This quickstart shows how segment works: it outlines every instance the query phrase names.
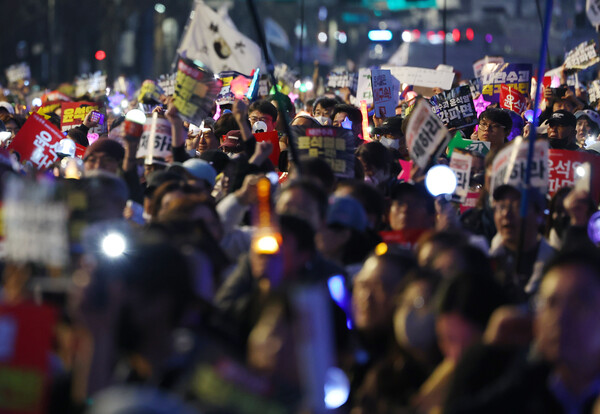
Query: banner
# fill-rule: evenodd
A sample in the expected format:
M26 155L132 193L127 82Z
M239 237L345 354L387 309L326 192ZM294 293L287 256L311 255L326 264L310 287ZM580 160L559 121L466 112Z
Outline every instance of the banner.
M211 113L213 103L221 89L221 80L214 80L214 75L210 72L197 66L187 59L180 58L178 62L177 69L176 83L174 95L174 104L183 120L199 126L204 119Z
M462 128L473 125L477 123L477 117L469 85L463 85L446 92L443 92L432 97L430 101L433 110L442 121L448 128Z
M569 186L573 187L579 178L589 178L577 176L577 168L586 162L590 164L591 170L590 183L591 195L597 204L600 200L600 157L591 153L585 152L565 150L549 149L549 193L552 197L557 190L562 187Z
M367 68L360 68L358 76L356 97L359 102L364 100L369 105L373 105L373 94L371 82L371 70Z
M520 114L526 110L527 106L527 99L525 95L503 83L501 86L500 98L499 103L501 108L508 109Z
M143 158L147 159L147 164L151 164L154 157L165 159L171 154L171 124L166 118L153 115L152 117L147 117L136 155L138 159Z
M529 143L521 138L523 137L517 137L511 144L501 150L494 159L492 167L490 195L492 195L495 189L503 184L508 184L519 188L523 188L525 180L525 172L527 168L527 156ZM549 177L548 144L548 140L537 140L535 144L531 170L531 186L537 189L544 195L548 192Z
M411 157L420 168L425 168L429 162L430 158L449 137L448 131L438 116L433 113L428 102L422 99L416 105L412 112L406 131L406 140L409 153Z
M593 39L582 43L567 53L565 59L564 66L566 70L576 71L588 68L594 65L600 61L600 58L597 53L595 41Z
M0 305L0 379L0 396L0 412L7 414L37 414L46 412L47 392L50 376L50 368L49 364L54 334L54 326L56 319L56 312L48 306L39 306L29 303L21 303L17 305Z
M531 88L532 64L513 64L505 63L495 71L486 75L482 75L482 95L484 99L490 102L500 102L501 85L505 84L510 87L517 90L524 95L528 95Z
M262 55L260 47L250 39L241 33L221 16L201 0L196 0L195 8L192 12L187 29L183 36L177 52L180 56L193 60L198 60L214 73L233 70L242 73L251 73L254 68L261 67Z
M440 88L446 90L452 89L455 73L446 71L415 67L410 67L406 66L398 67L384 65L380 69L390 70L392 75L399 81L404 84L429 88Z
M277 131L268 131L270 132L255 133L253 135L257 142L261 142L266 141L271 142L273 146L273 150L269 156L269 158L275 167L278 167L279 163L280 151L279 140L279 136Z
M473 64L473 70L475 78L479 78L483 75L491 72L499 65L504 64L504 59L500 56L485 56L485 57L477 61Z
M473 159L472 155L465 151L458 149L453 152L450 160L449 167L455 172L457 179L457 186L454 193L462 204L465 201L470 188L470 178Z
M354 178L354 161L355 137L351 131L341 128L330 127L310 128L295 126L292 129L292 135L297 137L297 146L298 154L301 159L304 156L321 158L327 162L332 168L336 176L347 178Z
M400 82L392 76L390 70L372 70L371 73L372 78L371 78L373 94L373 99L375 115L381 118L389 117L395 115L395 109L399 102Z
M589 20L592 26L596 26L600 25L600 0L587 0L586 5L586 13Z
M20 158L20 162L30 161L37 169L45 169L50 167L53 163L59 159L56 153L56 148L59 143L64 137L52 124L39 114L33 113L29 117L9 146L8 149L18 153Z

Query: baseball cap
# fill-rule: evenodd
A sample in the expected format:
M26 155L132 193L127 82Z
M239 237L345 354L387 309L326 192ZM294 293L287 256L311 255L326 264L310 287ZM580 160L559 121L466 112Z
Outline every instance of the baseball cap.
M10 114L15 114L14 107L8 102L4 101L0 101L0 108L4 108Z
M590 122L594 123L599 130L600 128L600 115L596 112L592 110L588 109L576 111L575 116L578 121L581 117L586 117L588 118Z
M242 150L241 139L241 130L232 130L225 135L221 145L219 148L227 152L232 152L237 153Z
M575 116L571 113L565 110L559 110L554 112L548 120L548 125L551 126L555 125L562 126L570 126L575 127L577 120Z
M334 197L328 207L326 221L327 225L339 225L362 232L366 229L368 222L366 213L362 205L356 199L349 197Z
M502 200L510 194L517 195L515 196L521 197L521 193L520 189L512 185L506 184L502 184L496 188L493 192L493 197L494 201L498 201ZM530 193L529 201L540 211L545 208L546 202L545 196L539 190L535 188L531 188Z
M159 171L154 171L148 175L146 188L144 192L144 196L151 197L155 189L164 183L168 181L179 180L183 180L183 176L171 170L157 170Z
M184 171L196 179L206 180L211 186L215 186L217 171L207 162L203 160L196 158L192 158L187 160L181 164L175 162L173 165L178 165L184 169Z
M397 115L385 119L380 127L373 128L373 134L380 135L389 134L393 134L397 135L402 133L402 124L403 120L402 116Z

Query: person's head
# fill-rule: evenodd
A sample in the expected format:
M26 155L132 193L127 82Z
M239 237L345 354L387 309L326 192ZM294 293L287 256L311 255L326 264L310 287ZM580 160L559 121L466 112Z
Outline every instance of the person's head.
M493 195L494 202L493 206L494 212L494 220L497 231L501 238L502 245L512 251L516 251L519 241L519 237L521 226L521 220L519 216L521 197L521 192L515 187L508 185L501 185L494 190ZM525 225L525 234L524 245L527 250L531 249L536 244L545 206L545 197L535 190L532 190L528 205L528 210L523 224Z
M375 185L387 179L390 173L392 161L392 156L388 149L378 141L373 141L361 145L356 149L355 154L364 169L365 180Z
M573 103L570 99L566 98L562 97L564 98L559 98L555 100L552 104L552 111L555 112L563 110L568 112L573 113L575 109L575 107Z
M342 127L342 124L347 117L352 123L352 130L355 136L362 135L362 122L363 118L360 109L352 105L346 104L339 104L334 107L332 116L333 118L333 126L338 127Z
M588 139L595 141L597 140L600 133L600 116L597 112L587 109L574 113L577 120L576 127L576 139L579 146L583 147Z
M216 150L220 145L219 139L211 128L204 128L199 130L198 135L198 143L196 149L198 153L202 154L209 150Z
M392 230L400 231L410 229L428 229L433 227L435 222L435 205L434 200L424 186L416 184L401 183L396 185L392 188L390 209L389 212L389 224Z
M91 171L100 170L115 174L119 171L125 154L125 151L122 145L118 142L111 139L105 138L96 140L93 144L88 147L84 155L84 170L86 174Z
M353 281L352 308L355 326L359 331L372 332L384 331L393 329L393 315L395 304L395 293L400 283L408 271L417 265L411 255L388 253L382 255L371 255L365 262L362 268Z
M575 117L571 112L564 110L560 110L555 112L554 112L548 120L548 136L552 148L565 148L576 141L576 127L577 121Z
M234 130L239 130L239 127L232 113L226 113L221 115L221 116L215 123L213 128L214 134L217 140L221 140L223 136L225 136L229 131Z
M324 223L328 205L326 192L320 186L309 180L302 179L289 182L281 191L275 205L275 210L277 214L283 214L297 216L307 221L311 226L314 231L320 229Z
M333 191L333 188L336 181L336 178L331 167L327 162L320 158L312 157L301 158L300 162L302 170L302 178L309 179L317 183L329 194ZM298 178L295 165L291 164L289 171L289 176L292 180Z
M354 180L346 180L338 184L333 194L337 197L342 197L349 196L359 201L363 206L366 212L368 220L368 228L375 230L379 230L380 226L385 210L385 200L383 194L377 188L362 181Z
M304 113L300 113L295 116L290 125L293 126L311 127L315 128L323 126L316 119L309 115Z
M333 120L333 116L334 108L339 102L335 99L323 96L316 99L313 106L312 115L317 118L323 117Z
M547 263L543 273L543 277L538 294L534 323L534 335L536 347L543 357L562 373L566 371L582 380L590 381L600 375L600 264L598 250L582 250L560 253Z
M172 166L171 169L177 172L182 172L188 184L196 188L200 191L210 194L216 182L216 178L217 174L215 169L207 162L198 158L191 158L179 165Z
M220 242L224 235L223 227L216 209L215 203L213 199L204 193L186 193L184 189L181 196L174 198L163 207L159 213L159 217L184 217L192 222L197 221L202 221L212 237L215 241Z
M510 115L505 110L498 108L489 108L480 114L477 135L478 140L492 143L491 144L491 149L496 149L501 147L506 142L507 138L511 131L513 122Z
M94 222L106 220L118 220L123 218L123 213L129 194L129 190L124 180L113 174L100 170L94 170L86 174L82 182L87 198L87 218L89 222Z
M0 120L5 124L6 131L10 132L13 139L17 133L18 133L24 122L23 122L22 118L16 115L6 112L4 113L0 113Z
M198 190L181 180L170 180L159 185L153 192L148 211L153 221L154 220L160 219L161 215L165 213L173 202L178 199L183 197L188 194L198 194Z
M251 104L248 109L248 114L251 125L253 125L257 122L262 121L267 125L267 132L275 130L275 125L277 121L278 116L278 112L276 107L270 102L266 100L260 100Z
M402 156L408 156L404 134L402 132L403 117L397 115L392 117L386 118L381 126L373 129L373 133L378 140L386 147L398 150Z
M285 110L290 121L294 118L296 113L294 105L288 95L283 94L279 94L283 100L284 110ZM280 132L284 132L284 126L285 118L278 115L276 123L276 129ZM279 110L278 102L275 95L268 95L270 96L266 99L270 102Z

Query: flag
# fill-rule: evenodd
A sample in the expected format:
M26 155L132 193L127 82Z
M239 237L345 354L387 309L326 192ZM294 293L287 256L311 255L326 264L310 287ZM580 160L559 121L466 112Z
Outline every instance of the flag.
M214 73L233 70L248 75L257 67L261 67L262 55L260 47L233 27L231 22L226 20L201 0L196 0L195 8L190 16L190 21L181 41L177 53L183 57L201 62Z

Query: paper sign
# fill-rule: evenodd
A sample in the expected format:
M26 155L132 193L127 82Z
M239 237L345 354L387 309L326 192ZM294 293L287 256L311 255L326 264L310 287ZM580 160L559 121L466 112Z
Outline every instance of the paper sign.
M477 123L477 117L470 89L468 85L463 85L446 92L441 93L432 97L430 101L433 110L442 121L448 128L462 128L473 125Z
M269 156L269 158L276 168L279 164L280 151L279 142L279 137L277 131L271 131L267 132L257 133L253 134L257 142L267 141L271 142L273 146L273 150Z
M591 67L600 61L600 58L597 53L595 41L593 39L582 43L572 50L567 53L564 64L565 69L570 70L582 70Z
M481 141L466 139L462 138L461 132L457 132L448 145L448 156L451 157L454 149L463 149L469 151L474 151L482 153L484 156L489 152L491 147L491 143L486 141Z
M600 102L600 80L594 80L590 85L589 89L588 90L588 100L590 104L591 105L595 107L598 102L599 100Z
M292 131L294 136L297 137L297 148L299 157L305 156L321 158L330 164L336 176L341 177L350 178L354 178L354 154L355 138L352 131L341 128L330 127L314 128L309 128L294 126Z
M104 112L104 109L99 107L96 103L90 102L80 102L63 102L61 105L61 130L64 132L82 124L84 119L90 112L95 111ZM102 125L93 128L88 132L101 134L107 131L106 120Z
M600 0L587 0L586 5L586 13L589 20L592 25L596 26L600 25Z
M478 191L469 191L466 196L465 200L460 206L460 214L462 214L468 210L476 207L477 206L477 202L480 196L480 192Z
M0 379L0 396L0 412L7 414L36 414L45 412L46 394L50 379L49 366L50 356L52 349L53 331L56 318L56 313L52 308L28 303L23 303L16 305L0 305Z
M513 64L505 63L496 71L486 75L482 75L482 95L484 99L490 102L499 102L500 98L501 85L505 84L525 95L529 94L531 86L532 64Z
M429 104L424 100L420 100L412 111L410 119L407 127L406 136L407 147L411 157L420 168L425 168L429 162L431 157L446 139L448 135L448 131L438 116L433 113Z
M50 119L50 114L54 113L57 109L61 108L61 104L59 103L55 103L57 104L48 104L44 105L37 110L37 113L41 115L46 119Z
M597 204L600 200L600 157L591 153L576 151L549 149L549 193L552 197L559 188L567 186L574 186L578 178L576 173L577 167L589 162L591 169L590 183L591 195Z
M328 88L336 89L345 88L349 88L352 93L356 93L358 80L358 73L340 72L342 73L334 72L330 72L328 76L327 85Z
M84 75L76 79L75 84L75 96L79 97L89 93L93 95L98 93L103 94L106 90L106 75L102 75L100 71L92 74Z
M379 117L383 118L395 115L395 109L399 101L400 83L391 74L390 70L372 70L371 72L372 80L373 98L375 114Z
M150 80L145 80L142 84L140 90L138 94L137 100L142 103L150 103L152 102L157 103L161 103L161 95L163 95L163 92L159 85L154 81Z
M503 108L514 111L518 114L520 114L526 110L527 104L527 99L525 95L507 85L503 84L501 86L500 98L499 103L501 108Z
M519 188L523 188L525 180L525 172L527 168L527 156L529 144L527 141L523 141L522 137L517 137L510 145L502 149L495 157L492 167L492 173L490 195L498 187L503 184L508 184ZM547 140L538 140L535 144L531 170L531 186L539 190L542 194L546 194L548 190L549 178L548 145Z
M180 57L177 68L176 84L174 96L174 105L178 110L181 117L186 121L196 125L200 125L203 119L207 117L211 112L213 103L221 89L221 80L214 80L214 75L210 72L195 65L190 60L181 58Z
M271 88L268 76L261 76L259 80L258 93L257 93L259 98L261 98L265 97L269 95L270 88Z
M457 186L454 194L457 196L461 203L464 202L469 191L470 181L470 176L472 167L473 157L468 152L458 149L453 152L450 160L449 167L455 172L457 179Z
M147 158L146 164L152 164L153 157L157 157L165 159L171 154L171 123L165 118L153 115L152 117L147 117L136 155L136 158Z
M451 90L455 75L454 72L439 71L437 70L424 68L403 66L404 67L383 66L380 68L390 70L392 75L402 83L410 85L431 88L440 88L446 90Z
M31 73L29 65L25 63L18 64L12 65L6 69L5 73L8 81L9 85L15 84L23 80L23 81L31 78Z
M59 159L56 150L58 144L64 137L53 125L42 116L36 113L32 113L15 137L7 149L14 151L19 154L21 162L29 161L38 169L45 169L50 167L53 163Z
M158 86L162 89L165 96L171 96L174 94L175 86L175 82L176 74L162 74L157 81Z
M485 57L477 61L473 65L473 71L476 78L481 77L483 73L489 73L499 65L501 65L504 63L504 59L499 56L485 56Z
M369 69L361 68L359 71L357 89L356 97L359 102L363 100L369 105L373 103L373 95L371 81L371 70Z

